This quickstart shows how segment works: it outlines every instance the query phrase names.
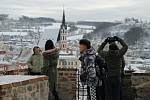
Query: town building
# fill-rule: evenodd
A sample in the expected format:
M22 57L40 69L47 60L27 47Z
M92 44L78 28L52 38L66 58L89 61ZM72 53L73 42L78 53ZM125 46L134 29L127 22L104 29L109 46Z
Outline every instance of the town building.
M57 41L57 45L60 49L59 58L58 64L58 68L76 68L80 66L80 61L78 59L77 54L77 50L69 47L67 41L67 36L68 34L66 20L65 16L65 12L63 9L63 14L62 23L60 27L58 36Z

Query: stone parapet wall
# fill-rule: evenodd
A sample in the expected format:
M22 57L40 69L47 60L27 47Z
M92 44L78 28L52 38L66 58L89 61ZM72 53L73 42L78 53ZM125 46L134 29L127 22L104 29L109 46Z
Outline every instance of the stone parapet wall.
M135 91L136 95L135 99L136 98L135 100L150 100L150 73L133 73L132 78L132 85Z
M123 80L123 96L124 100L150 100L149 98L150 96L150 73L131 73L133 74L129 73L131 74L126 74L126 75Z
M123 84L122 88L123 96L123 100L135 100L135 93L133 88L132 87L132 83L131 76L133 75L129 74L126 74L124 78L122 80L122 84Z
M23 76L13 75L9 76L9 75L2 78L3 76L0 76L0 79L2 80L3 79L4 82L2 82L1 80L0 86L0 100L48 100L48 95L49 91L48 86L48 78L45 76L39 76L41 77L34 76L30 77L32 76ZM6 81L7 77L9 79L7 80ZM11 80L10 82L7 81L9 80ZM11 79L9 78L14 78L12 79ZM22 80L19 79L22 78ZM14 79L14 83L13 80L13 79Z
M27 75L28 73L28 69L26 68L24 69L15 69L4 71L0 71L0 75Z
M76 100L77 82L77 77L76 72L77 74L77 69L75 68L58 68L58 90L60 97L61 100ZM17 69L19 70L15 69L17 70L10 70L6 72L1 71L1 73L0 71L1 75L27 75L28 73L28 69ZM12 91L15 91L13 90L17 88L12 88L11 87ZM19 89L20 88L23 88L19 86L20 87L16 87ZM33 85L35 84L30 84ZM35 99L30 99L33 100ZM18 84L17 82L16 84ZM17 98L16 100L18 100ZM27 98L26 100L28 100Z

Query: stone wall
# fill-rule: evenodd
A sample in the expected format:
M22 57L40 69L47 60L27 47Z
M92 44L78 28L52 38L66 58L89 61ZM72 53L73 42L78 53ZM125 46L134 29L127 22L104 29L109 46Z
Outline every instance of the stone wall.
M24 69L15 69L4 71L0 71L0 75L27 75L28 73L28 69L26 68Z
M136 100L150 100L150 73L134 73L132 76L132 85L135 90L136 94L136 98L135 96Z
M77 69L75 68L58 68L58 89L59 95L61 100L76 100L76 94L77 88L76 86L78 85L76 85L77 81L76 83L77 79L77 75L76 77ZM1 75L5 74L6 75L27 75L28 71L27 69L20 69L16 70L10 70L6 72L1 71L1 73L0 71Z
M77 89L76 85L77 87L77 81L76 83L77 79L77 75L76 77L77 69L73 68L58 68L58 88L60 99L61 100L76 100L76 93Z
M123 100L135 100L135 93L133 88L132 87L132 82L131 78L132 74L128 74L130 73L126 74L124 78L122 80L123 88L122 86Z
M0 76L1 81L0 84L0 100L48 100L48 92L49 94L48 85L48 78L44 76L39 76L41 77L35 76L25 76L21 75L23 76L17 75L11 75L7 76Z
M123 96L124 100L150 100L149 98L150 96L150 73L134 73L130 74L126 74L126 75L123 80Z

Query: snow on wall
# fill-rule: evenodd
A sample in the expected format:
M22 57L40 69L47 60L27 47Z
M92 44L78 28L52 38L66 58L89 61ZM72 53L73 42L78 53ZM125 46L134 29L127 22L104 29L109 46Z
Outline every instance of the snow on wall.
M0 76L0 85L7 84L11 84L12 83L24 81L37 78L43 77L45 76L32 76L18 75L8 75L4 76Z

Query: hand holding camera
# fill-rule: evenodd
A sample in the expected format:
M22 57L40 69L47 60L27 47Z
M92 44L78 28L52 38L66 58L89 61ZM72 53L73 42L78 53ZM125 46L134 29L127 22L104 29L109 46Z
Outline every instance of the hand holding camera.
M113 37L108 37L107 40L106 38L104 42L109 43L109 44L113 42L119 41L121 39L119 37L115 36Z

